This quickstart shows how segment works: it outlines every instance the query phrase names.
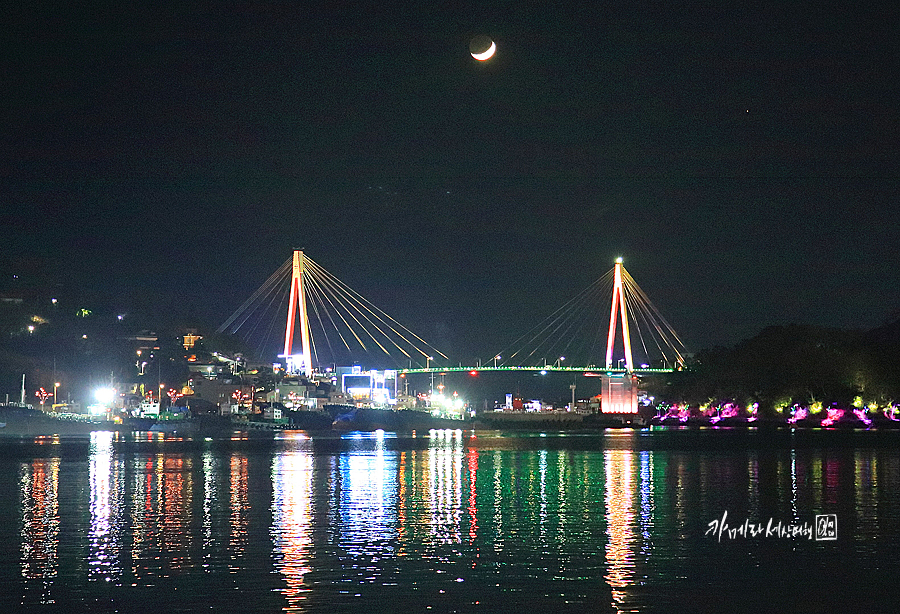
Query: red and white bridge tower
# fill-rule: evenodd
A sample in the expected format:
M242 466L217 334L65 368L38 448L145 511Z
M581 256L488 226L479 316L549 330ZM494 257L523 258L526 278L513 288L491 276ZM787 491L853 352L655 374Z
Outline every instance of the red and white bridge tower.
M303 250L294 250L290 286L290 294L283 356L287 362L287 372L301 371L308 378L312 372L312 362L309 325L306 303L306 294L304 284L304 271L305 265L304 254ZM298 309L301 331L302 354L297 355L293 354L293 339Z
M620 256L615 263L613 288L606 356L606 372L602 377L601 413L624 414L637 414L638 381L634 373L627 307L623 285L623 260ZM625 368L623 372L613 371L613 357L617 328L617 318L620 314L621 318Z

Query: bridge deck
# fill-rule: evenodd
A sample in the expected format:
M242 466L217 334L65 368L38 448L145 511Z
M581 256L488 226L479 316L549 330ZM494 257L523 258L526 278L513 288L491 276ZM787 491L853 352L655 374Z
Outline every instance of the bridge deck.
M626 373L627 369L621 368L606 369L596 366L577 367L548 365L544 366L465 366L438 368L418 368L400 369L399 372L406 374L423 373L427 374L432 373L502 371L500 372L515 371L556 372L594 373L598 375L602 373L617 374ZM673 372L674 368L647 368L645 369L634 369L632 372L638 375L646 375Z

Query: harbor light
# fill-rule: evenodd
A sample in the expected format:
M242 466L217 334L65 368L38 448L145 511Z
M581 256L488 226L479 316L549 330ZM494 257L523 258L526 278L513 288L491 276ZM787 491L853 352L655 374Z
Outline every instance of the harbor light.
M107 406L111 406L115 397L115 390L112 388L100 388L94 391L94 396L97 401L102 404Z

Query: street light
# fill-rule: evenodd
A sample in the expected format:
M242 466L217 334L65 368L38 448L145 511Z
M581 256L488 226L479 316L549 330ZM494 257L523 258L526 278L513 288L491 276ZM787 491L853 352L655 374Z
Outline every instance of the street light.
M497 366L497 361L501 359L501 357L500 355L496 355L493 359L495 369Z
M429 393L429 406L433 406L434 384L434 373L432 370L431 375L431 383ZM430 361L434 358L429 356L428 355L426 365L426 369L430 368L429 367Z
M564 356L560 356L557 360L555 366L560 367L561 367L561 365L560 363L565 360L565 358Z
M55 382L57 383L54 383L54 405L58 405L58 389L61 384L59 382Z
M433 358L432 356L427 356L426 359L426 369L430 368L430 361L434 359Z

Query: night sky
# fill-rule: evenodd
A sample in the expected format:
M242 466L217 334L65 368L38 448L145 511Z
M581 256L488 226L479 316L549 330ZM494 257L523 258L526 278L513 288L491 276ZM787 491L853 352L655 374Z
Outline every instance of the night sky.
M139 310L218 326L299 246L324 267L459 362L486 359L611 268L617 255L624 264L692 351L753 336L766 325L795 323L868 328L880 325L900 308L898 117L899 11L885 3L661 3L527 2L399 3L305 2L76 3L23 2L5 9L0 72L4 88L0 132L0 260L5 283L13 275L79 290L118 311ZM499 47L493 60L479 64L468 55L468 41L479 33L492 37Z

